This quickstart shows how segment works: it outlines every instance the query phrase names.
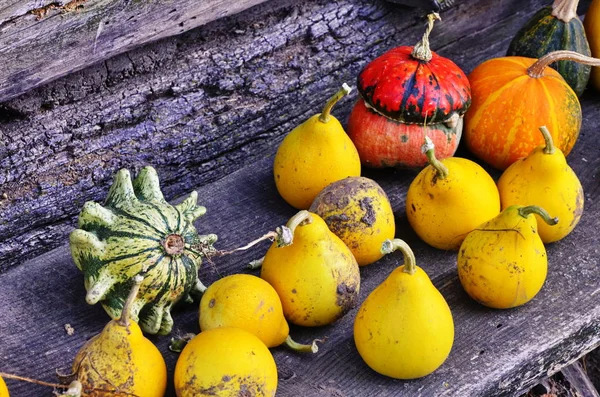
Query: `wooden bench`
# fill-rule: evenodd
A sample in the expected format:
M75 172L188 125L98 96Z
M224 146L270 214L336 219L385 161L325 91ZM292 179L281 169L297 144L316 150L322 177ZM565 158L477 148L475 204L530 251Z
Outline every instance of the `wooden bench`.
M0 0L0 167L0 371L55 382L55 369L68 369L77 350L109 320L101 307L86 305L83 279L70 257L66 238L75 225L77 213L86 200L103 201L115 172L122 167L137 170L148 163L157 167L167 199L175 201L195 189L208 213L195 224L200 232L219 234L218 249L235 248L284 223L296 212L277 195L272 176L272 159L282 136L309 116L319 111L324 101L344 82L354 84L357 73L370 60L395 45L413 45L423 33L422 12L378 0L295 1L269 2L181 34L171 25L188 24L202 13L218 16L224 2L182 2L186 6L176 18L168 19L169 7L126 9L130 14L151 16L155 25L131 26L132 42L92 57L93 66L84 59L97 33L80 35L59 51L72 51L68 61L38 80L44 57L58 60L61 52L43 50L33 38L35 30L48 26L65 41L67 25L79 32L96 27L101 15L111 15L110 24L119 24L111 34L125 33L128 25L113 8L94 10L95 5L116 3L81 1L73 12L50 7L42 17L19 8L23 21L10 14L18 2ZM585 193L585 212L576 230L564 240L547 246L550 272L542 290L532 302L513 310L490 310L472 301L462 289L456 275L456 253L436 250L421 242L408 225L404 211L406 190L416 171L364 169L364 175L380 183L389 196L396 216L397 236L412 245L419 263L448 301L454 316L456 331L454 347L447 361L431 376L408 382L383 377L370 370L358 356L351 333L356 309L331 326L312 329L292 327L292 336L299 341L327 337L317 355L299 355L282 348L271 349L279 366L279 396L474 396L517 395L589 352L600 344L600 215L600 145L597 137L600 96L590 90L581 98L584 118L580 138L567 160L580 177ZM454 60L467 73L485 59L503 55L515 31L546 1L464 0L444 12L431 37L433 50ZM200 268L201 279L207 284L229 273L246 272L245 265L266 252L267 242L248 252L214 259ZM361 301L402 261L397 254L362 269ZM176 309L173 336L199 331L196 305ZM50 395L49 388L8 380L12 397ZM163 353L169 369L170 384L177 355L167 349L171 337L151 337ZM344 123L357 94L337 105L334 113ZM41 61L24 68L18 53L37 49ZM31 40L18 43L2 39L21 26ZM136 34L150 26L165 31L147 39ZM258 2L239 2L239 10ZM67 324L75 330L71 336L64 328ZM456 155L470 156L462 147ZM590 1L581 1L582 14ZM159 37L163 39L136 47ZM27 59L38 59L30 52Z

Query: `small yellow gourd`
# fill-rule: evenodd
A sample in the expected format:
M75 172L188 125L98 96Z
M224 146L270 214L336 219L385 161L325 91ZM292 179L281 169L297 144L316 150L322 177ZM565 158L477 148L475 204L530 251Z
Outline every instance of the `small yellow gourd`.
M447 358L452 348L454 337L454 325L451 311L444 298L431 282L426 273L416 265L416 260L410 247L402 240L385 241L382 251L388 254L399 248L404 256L404 264L393 271L384 282L373 290L365 300L358 311L354 324L354 340L359 353L368 366L380 374L399 379L413 379L425 376L436 370Z
M0 397L9 397L9 392L7 387L2 377L0 377Z
M194 337L183 349L177 361L174 373L174 382L177 397L192 397L211 396L234 397L246 396L261 397L270 397L275 396L278 378L276 364L269 350L260 339L251 333L240 328L228 327L223 327L204 331Z
M368 265L380 259L383 255L380 251L380 247L385 240L394 238L395 232L395 220L391 205L384 190L373 180L365 177L348 177L330 184L317 195L309 210L319 215L327 224L330 230L339 237L349 247L360 266Z
M234 274L220 279L209 286L201 298L199 320L201 331L222 327L234 327L241 328L257 336L268 347L275 347L284 343L289 347L297 351L310 352L316 353L318 349L316 343L309 345L303 345L293 341L289 335L289 326L284 316L281 301L275 289L266 281L256 276L245 274Z
M413 181L409 187L406 199L406 212L409 223L418 236L428 244L438 249L451 250L457 250L468 233L484 222L494 217L500 213L500 198L495 182L487 172L478 164L465 158L451 157L440 160L436 159L432 142L427 136L423 150L429 159L429 165L422 170Z
M503 209L515 204L524 205L538 205L561 220L559 224L550 226L537 215L535 217L537 221L539 236L545 244L557 241L567 236L575 227L581 218L584 207L584 196L582 186L577 176L568 164L562 151L554 146L551 135L546 126L539 127L545 139L545 145L538 146L528 156L517 161L507 168L498 180L498 187Z
M314 199L320 191L332 182L351 176L359 176L361 171L361 164L357 150L338 120L330 114L331 109L337 101L350 92L350 87L344 84L342 89L331 98L325 106L322 113L314 115L291 131L284 139L278 149L274 161L274 174L276 187L279 193L287 203L298 209L308 209Z
M537 221L532 215L537 214L549 225L556 224L559 219L553 218L542 208L535 206L521 206L515 205L507 208L496 217L485 223L467 235L460 248L457 262L459 279L466 292L475 300L484 305L492 308L505 309L520 306L533 299L543 286L547 273L547 257L545 247L537 232Z
M261 277L272 285L280 297L286 319L293 324L304 326L320 326L332 323L354 307L358 298L360 283L359 267L352 253L342 240L330 231L322 218L303 209L288 221L287 226L293 233L293 244L279 248L275 242L268 250L262 262Z

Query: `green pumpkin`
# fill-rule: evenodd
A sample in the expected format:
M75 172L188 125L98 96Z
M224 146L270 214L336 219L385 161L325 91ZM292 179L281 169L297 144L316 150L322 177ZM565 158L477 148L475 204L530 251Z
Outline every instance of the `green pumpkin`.
M144 167L132 183L130 173L124 169L117 172L104 206L94 202L86 202L79 216L78 228L70 234L70 250L75 263L83 273L87 292L86 300L90 305L100 302L113 320L120 317L123 305L133 284L132 278L140 273L145 278L132 308L131 318L138 322L143 331L152 334L168 334L172 329L173 321L170 311L173 305L181 299L191 300L190 293L204 289L198 278L198 271L202 259L218 238L214 234L199 236L192 222L206 212L205 208L197 205L197 192L192 192L187 199L174 207L163 198L156 171L151 167Z
M517 33L510 44L507 55L512 56L521 56L533 58L539 58L550 52L558 50L571 50L591 57L591 53L582 22L576 15L574 8L569 15L561 19L561 14L554 17L553 13L557 15L556 6L552 7L548 6L541 9L535 14L530 19ZM583 92L590 77L591 67L571 61L560 61L552 65L561 75L579 97ZM561 3L574 3L575 9L577 4L571 0L565 0ZM571 5L567 4L565 8Z

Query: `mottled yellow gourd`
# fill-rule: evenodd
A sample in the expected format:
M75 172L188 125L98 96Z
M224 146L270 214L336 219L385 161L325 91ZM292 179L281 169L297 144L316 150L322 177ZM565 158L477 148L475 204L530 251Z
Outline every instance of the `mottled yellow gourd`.
M543 286L547 273L547 257L545 247L537 232L537 225L534 213L539 215L549 224L557 223L558 219L550 217L546 211L536 206L520 206L514 205L503 210L500 215L478 227L467 236L460 247L457 263L459 279L464 289L473 299L486 306L501 309L511 308L525 304L533 298Z
M204 331L194 337L183 349L177 361L174 373L174 382L177 397L200 397L204 396L237 397L243 396L262 397L270 397L275 396L278 379L276 364L269 350L259 338L247 331L239 328L229 327L224 327Z
M266 281L256 276L245 274L234 274L220 279L209 286L201 298L200 305L199 324L202 331L222 327L234 327L241 328L255 335L268 347L274 347L285 343L291 348L298 351L318 352L317 344L303 345L294 342L289 335L289 326L284 316L281 301L275 289Z
M444 298L431 282L427 275L416 263L413 252L404 241L396 239L385 243L383 251L388 254L398 248L404 253L404 264L393 271L384 282L373 290L365 300L358 311L354 324L354 340L359 353L369 367L381 374L398 379L413 379L425 376L436 370L447 358L452 348L454 337L454 325L451 311Z
M433 144L427 137L427 141L423 148L429 160L429 165L422 170L413 181L409 187L406 199L406 212L409 223L418 236L428 244L438 249L451 250L457 250L468 233L484 222L494 217L500 213L500 199L497 187L491 176L478 164L468 159L453 157L437 160L435 156Z
M0 377L0 397L9 397L9 394L8 389L2 377Z
M358 264L351 252L341 239L331 232L322 218L313 213L303 210L289 220L286 226L293 232L293 244L279 248L275 242L267 252L262 262L261 277L272 285L280 297L286 319L293 324L304 326L319 326L329 324L342 316L356 305L360 287L360 276Z
M577 176L568 164L562 151L554 146L551 135L545 126L540 128L546 143L534 149L528 156L517 161L507 168L498 180L498 185L503 209L515 204L522 205L538 205L560 219L560 223L556 225L549 225L536 215L539 236L545 244L557 241L567 236L575 227L581 218L584 207L584 196L582 186Z
M360 266L368 265L380 259L383 255L379 249L385 240L394 238L395 232L395 220L391 205L384 190L373 180L363 177L349 177L330 184L317 195L309 210L319 215L327 224L330 230L339 237L349 247Z
M287 203L298 209L308 209L314 199L320 191L332 182L351 176L359 176L361 171L361 165L358 153L353 143L346 133L338 120L330 114L330 110L337 101L350 92L350 87L344 84L343 88L328 101L322 113L314 115L291 131L284 139L278 149L274 161L274 174L277 190Z

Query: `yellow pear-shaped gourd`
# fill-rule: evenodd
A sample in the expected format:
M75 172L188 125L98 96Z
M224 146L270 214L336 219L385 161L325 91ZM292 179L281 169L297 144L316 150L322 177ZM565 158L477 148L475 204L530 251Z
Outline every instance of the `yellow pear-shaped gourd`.
M287 226L293 234L293 241L291 245L280 247L275 243L269 248L262 262L261 277L272 285L280 297L286 319L293 324L305 326L319 326L332 323L354 307L358 298L360 283L359 267L352 253L342 240L330 231L322 218L303 209L289 220Z
M0 397L9 397L9 392L7 387L2 377L0 377Z
M548 225L539 215L535 216L537 222L539 236L545 244L557 241L567 236L575 227L581 218L584 207L584 196L582 186L576 174L567 163L563 152L554 146L551 135L546 126L540 127L546 143L534 149L528 156L517 161L507 168L498 181L498 187L500 194L502 208L506 208L512 205L538 205L560 219L560 223L556 225Z
M275 396L278 378L276 364L269 350L258 337L243 329L232 327L222 327L204 331L194 337L183 349L177 361L174 374L175 391L178 397L199 397L203 396L238 397L242 396L263 397L270 397Z
M361 165L358 153L353 143L346 133L338 120L330 114L330 110L337 101L350 92L350 87L344 84L342 89L328 101L322 113L314 115L291 131L284 139L278 149L274 161L274 174L276 186L279 193L287 203L298 209L308 209L314 199L320 191L332 182L351 176L359 176L361 171Z
M533 298L541 289L547 274L547 257L545 247L537 232L537 223L533 214L537 214L549 225L556 224L559 219L550 217L544 209L536 206L519 206L515 205L505 209L496 217L485 223L467 235L459 250L457 263L459 279L464 289L473 299L486 306L501 309L511 308L524 304Z
M152 342L144 337L138 324L129 319L131 307L143 280L142 275L134 276L134 285L123 307L121 318L117 320L111 320L105 327L102 332L91 339L81 348L74 360L73 371L83 386L82 397L96 397L105 396L109 393L127 393L141 397L162 397L166 391L167 372L164 360L160 352Z
M360 266L368 265L380 259L383 255L380 250L382 243L387 239L393 239L395 234L395 220L391 205L384 190L373 180L363 177L348 177L330 184L319 193L313 202L309 210L319 215L327 224L330 230L339 237L349 247Z
M387 254L399 248L404 255L404 264L393 271L384 282L374 289L365 300L358 311L354 324L354 339L358 352L368 366L380 374L399 379L413 379L425 376L436 370L448 357L454 341L454 325L451 311L445 299L432 283L426 273L416 265L414 254L408 245L402 240L385 241L382 251Z
M484 222L494 217L500 213L500 199L497 187L491 176L478 164L465 158L451 157L440 160L436 159L433 145L430 139L426 136L426 144L422 147L429 160L429 165L420 171L409 187L406 199L406 212L409 223L418 236L428 244L438 249L451 250L457 250L468 233Z
M204 293L200 302L200 309L199 322L201 331L222 327L234 327L241 328L257 336L268 347L274 347L285 343L289 347L297 351L317 352L318 348L316 344L308 345L297 344L289 335L289 326L284 316L281 301L275 289L266 281L256 276L245 274L234 274L223 278L210 285Z

